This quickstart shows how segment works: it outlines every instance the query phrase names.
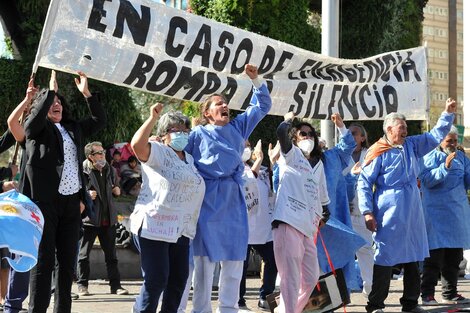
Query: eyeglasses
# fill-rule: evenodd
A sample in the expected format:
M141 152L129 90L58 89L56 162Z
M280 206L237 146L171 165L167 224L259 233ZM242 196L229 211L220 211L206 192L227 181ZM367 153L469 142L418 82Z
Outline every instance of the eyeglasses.
M300 131L299 134L299 136L305 137L309 136L307 137L313 137L315 136L315 132L313 131L308 132L302 131Z
M90 154L92 155L96 155L97 154L101 155L105 154L105 151L103 150L99 150L101 151L94 151Z
M178 134L182 133L189 134L190 132L190 130L189 129L185 130L175 129L177 128L170 128L172 129L167 129L167 134L175 133Z

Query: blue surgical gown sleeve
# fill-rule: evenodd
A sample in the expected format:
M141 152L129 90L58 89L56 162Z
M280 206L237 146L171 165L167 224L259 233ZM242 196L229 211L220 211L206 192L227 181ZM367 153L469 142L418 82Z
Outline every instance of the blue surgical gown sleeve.
M256 126L263 117L268 113L271 108L272 104L271 98L266 84L264 84L258 89L253 86L253 94L249 104L251 104L244 113L238 115L232 122L233 126L238 130L245 140L247 140Z
M379 174L382 161L382 157L380 156L373 160L370 164L364 167L360 173L357 185L358 195L358 203L361 214L370 213L374 213L373 194L373 187Z
M445 161L444 163L440 162L439 157L438 159L438 154L434 153L430 153L420 159L420 173L419 178L422 185L428 188L431 188L444 181L448 175L448 171L445 166Z
M470 189L470 160L465 154L464 157L464 177L465 189L468 190Z

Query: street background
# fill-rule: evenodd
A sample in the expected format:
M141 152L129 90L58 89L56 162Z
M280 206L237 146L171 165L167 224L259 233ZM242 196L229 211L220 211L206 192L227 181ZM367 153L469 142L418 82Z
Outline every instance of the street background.
M142 280L128 280L122 282L123 287L129 290L130 294L123 296L113 295L109 294L109 287L106 281L102 280L91 280L89 286L89 292L93 295L80 297L80 299L72 302L72 313L130 313L135 298L139 292ZM393 279L391 283L390 293L387 299L385 312L401 312L401 307L399 303L399 299L402 293L402 281ZM259 277L249 277L247 280L247 291L246 298L248 308L255 312L267 312L257 309L258 291L261 282ZM366 300L361 293L353 293L351 297L351 303L346 308L346 312L353 313L365 312L365 308ZM423 307L432 312L448 312L453 309L470 307L470 303L466 305L454 306L445 305L432 307ZM459 281L459 292L465 297L470 298L470 281L461 278ZM213 312L215 312L217 304L217 292L213 292ZM440 286L437 286L436 300L440 302ZM191 302L192 291L186 312L190 312L192 307ZM73 292L77 292L77 287L75 283L73 287ZM52 312L53 302L47 312ZM344 312L342 308L335 312Z

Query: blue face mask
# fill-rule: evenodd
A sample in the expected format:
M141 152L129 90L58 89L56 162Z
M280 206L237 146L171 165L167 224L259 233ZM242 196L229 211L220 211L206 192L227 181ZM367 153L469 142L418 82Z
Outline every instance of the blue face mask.
M187 144L188 144L189 136L187 133L183 132L174 132L170 134L171 140L170 144L168 145L171 147L175 150L178 151L183 151Z

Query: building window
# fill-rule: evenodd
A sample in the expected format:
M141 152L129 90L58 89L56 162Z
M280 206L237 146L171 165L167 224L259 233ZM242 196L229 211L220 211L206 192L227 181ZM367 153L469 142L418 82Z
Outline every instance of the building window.
M439 58L443 58L446 59L448 58L448 54L446 50L439 50Z
M436 34L440 37L447 37L447 31L445 29L439 28L437 29L436 30Z

